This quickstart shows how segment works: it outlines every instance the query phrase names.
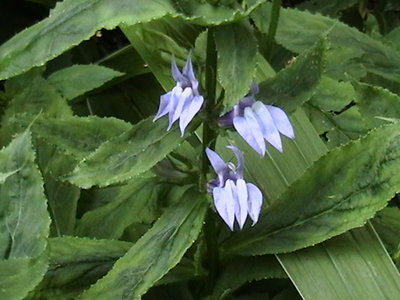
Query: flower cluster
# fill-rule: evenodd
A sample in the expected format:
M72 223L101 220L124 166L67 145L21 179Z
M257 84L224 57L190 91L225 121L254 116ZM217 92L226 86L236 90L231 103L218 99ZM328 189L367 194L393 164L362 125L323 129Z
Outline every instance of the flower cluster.
M177 85L169 92L161 96L159 109L153 121L154 121L167 114L169 118L169 125L167 129L168 131L179 118L179 123L181 134L183 137L185 129L200 109L204 101L203 96L199 94L199 83L195 76L194 71L190 55L181 73L176 64L175 58L172 59L171 68L172 75Z
M263 201L262 193L258 187L251 183L246 183L244 179L244 159L242 151L234 146L227 146L236 156L238 164L227 163L215 152L207 147L206 153L209 160L218 177L209 183L209 189L213 196L215 209L230 229L234 229L235 218L241 230L248 216L252 219L253 225L258 221ZM253 82L250 94L244 98L227 113L219 118L218 123L221 127L234 127L247 143L263 157L267 149L265 140L280 151L283 151L282 142L280 134L292 139L294 138L294 131L289 119L283 109L256 101L255 96L258 92L258 86ZM178 68L174 59L172 60L171 69L176 85L172 90L161 96L159 109L153 121L155 121L168 113L169 121L168 131L179 118L179 125L182 137L188 124L200 110L204 100L203 96L199 94L199 83L195 76L190 55L181 72Z

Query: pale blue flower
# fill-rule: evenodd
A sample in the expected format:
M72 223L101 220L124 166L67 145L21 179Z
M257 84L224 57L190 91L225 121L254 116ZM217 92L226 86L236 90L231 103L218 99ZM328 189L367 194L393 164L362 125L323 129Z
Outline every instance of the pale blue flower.
M264 140L268 142L278 150L282 152L283 148L280 133L292 139L295 137L293 128L288 117L284 111L277 107L263 104L262 102L255 100L255 96L258 92L258 86L253 84L250 95L242 99L231 111L219 118L218 124L222 127L226 127L233 126L236 130L250 146L262 156L264 156L266 151L266 145Z
M179 125L182 137L184 134L185 129L200 109L204 101L203 97L199 92L199 83L195 76L190 54L181 73L176 64L175 58L172 59L171 68L172 75L177 85L170 91L160 97L160 105L157 113L153 121L154 121L167 114L169 118L169 125L167 129L168 131L179 118Z
M245 182L243 178L244 168L244 160L243 153L236 146L226 146L234 152L238 162L237 167L232 163L225 163L219 155L211 149L207 148L206 153L210 162L218 176L216 179L210 182L209 188L213 195L215 208L220 216L233 232L234 220L236 219L239 225L242 230L248 214L253 221L253 225L258 221L263 199L262 194L258 187L253 184Z

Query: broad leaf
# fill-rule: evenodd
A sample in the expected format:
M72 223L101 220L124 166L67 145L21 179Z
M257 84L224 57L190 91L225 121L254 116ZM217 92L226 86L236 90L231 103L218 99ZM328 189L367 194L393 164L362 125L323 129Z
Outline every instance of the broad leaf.
M0 186L0 252L1 256L0 267L1 271L0 282L0 299L21 299L40 282L47 268L47 261L45 253L46 239L48 235L50 220L47 210L43 187L43 181L40 173L34 161L35 156L31 143L30 133L26 131L18 135L8 146L0 151L0 173L11 173Z
M40 66L49 60L59 55L70 48L89 38L94 35L96 31L102 28L112 29L122 23L133 25L142 22L147 22L153 19L161 17L169 13L174 13L174 9L169 0L158 0L150 1L140 0L133 2L130 0L95 0L88 2L85 0L67 0L57 3L56 7L51 11L49 17L21 32L5 43L0 48L0 79L5 79L19 74L35 66Z
M151 117L135 125L129 130L103 144L93 153L82 160L68 178L71 183L86 189L96 185L103 187L112 184L128 180L148 170L152 167L180 144L183 140L180 136L176 127L167 132L166 118L153 122Z
M0 197L1 201L0 212L0 256L4 259L34 257L38 256L44 251L46 244L46 238L48 234L50 220L47 210L46 199L44 195L43 182L41 175L34 161L35 157L31 144L31 140L30 133L26 131L18 136L5 148L0 151L0 171L4 173L19 169L19 171L8 177L3 184L0 185Z
M32 297L27 299L58 299L62 294L63 299L74 299L82 292L97 280L105 275L112 267L116 260L125 254L133 245L127 242L106 240L94 240L72 237L61 237L59 238L53 238L49 239L49 269L43 280L32 293Z
M376 215L372 222L377 232L384 243L389 253L397 260L399 259L400 247L400 239L398 233L400 229L400 209L397 207L386 207Z
M103 66L95 65L73 65L73 66L63 69L51 74L48 78L49 83L55 87L64 97L65 99L69 100L81 95L100 86L114 78L124 74Z
M212 294L209 299L214 300L224 299L240 287L248 282L270 278L286 278L286 274L275 258L274 256L261 256L257 257L246 257L238 258L229 263L219 276Z
M229 110L249 91L251 83L254 78L256 68L257 52L257 43L250 26L244 22L239 22L228 25L219 27L215 29L215 42L218 55L218 60L217 64L218 70L218 78L225 91L224 103L225 105L225 110Z
M15 300L26 299L27 294L37 286L42 279L46 272L48 267L47 257L45 254L34 258L17 258L0 261L0 299Z
M98 238L116 239L120 238L126 228L133 223L150 222L156 217L157 207L157 196L160 190L154 178L145 178L136 179L119 188L116 195L111 199L109 203L94 210L87 212L80 220L77 227L77 234L80 236L88 236Z
M102 144L113 138L118 136L130 128L129 123L123 121L115 118L100 118L96 116L80 117L72 116L58 119L54 118L37 118L31 127L34 135L44 140L48 143L54 145L63 152L74 157L79 160L97 149ZM17 116L17 118L11 119L11 122L17 124L22 127L28 125L29 119L23 118L23 116Z
M400 126L396 124L377 129L361 139L331 151L316 162L302 177L289 187L279 200L275 201L261 217L256 227L239 233L225 243L224 248L228 253L253 254L279 253L291 251L313 245L355 227L361 226L379 210L383 208L395 193L400 190L399 159Z
M82 295L80 299L138 299L158 280L179 262L186 251L197 237L200 231L204 220L207 204L203 195L196 193L193 189L185 193L177 206L169 207L149 231L141 238L137 242L128 252L125 256L118 260L112 270Z
M329 300L346 299L352 300L365 299L378 299L387 300L396 299L400 292L400 285L399 274L382 245L371 225L365 228L357 229L327 241L323 244L298 251L294 254L279 254L279 259L284 265L286 271L291 278L296 277L295 284L304 299L325 299Z
M276 76L265 81L260 84L260 93L255 97L269 104L273 104L283 108L289 113L293 112L306 101L310 99L318 85L324 68L325 60L325 55L327 40L323 37L310 49L302 54L289 66L277 73Z
M128 26L120 26L123 32L148 66L161 85L166 90L170 90L175 84L171 72L171 66L172 54L175 57L180 68L182 68L187 58L188 52L193 46L195 39L200 32L201 28L183 20L171 17L164 17L164 18L147 23ZM196 67L196 75L198 76L199 71ZM194 58L194 65L196 66L196 62Z
M317 14L313 14L293 9L281 9L278 27L277 26L276 40L286 48L294 52L300 53L308 48L325 34L329 39L330 45L327 57L327 72L335 78L347 80L349 74L355 78L363 78L368 72L394 82L398 84L400 79L395 75L400 73L400 54L394 49L374 39L352 27L350 27L334 19ZM263 19L263 15L269 15L271 10L271 5L267 3L259 7L252 16L258 28L265 33L268 30Z
M72 111L60 94L45 80L35 72L29 72L27 73L12 79L6 82L6 95L10 100L2 118L0 134L0 139L3 145L7 144L13 134L23 131L30 122L41 113L54 117L58 117L72 115ZM22 113L25 114L26 125L22 128L17 126L9 120Z

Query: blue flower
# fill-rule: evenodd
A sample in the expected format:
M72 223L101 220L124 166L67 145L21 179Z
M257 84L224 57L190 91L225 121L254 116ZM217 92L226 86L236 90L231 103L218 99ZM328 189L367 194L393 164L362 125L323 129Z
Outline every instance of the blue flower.
M252 86L250 95L242 99L231 111L219 118L218 124L222 127L234 126L236 130L250 146L262 156L264 156L266 151L266 147L264 139L277 149L282 152L283 148L280 133L292 139L294 138L294 131L289 119L284 111L277 107L269 105L265 105L261 102L255 100L255 96L258 92L258 86L254 83Z
M176 64L175 58L172 59L171 68L172 75L177 85L170 91L160 97L160 105L157 113L153 121L155 121L168 113L169 119L169 125L167 129L168 131L179 118L179 123L181 134L183 137L185 129L200 109L204 101L203 96L199 94L199 83L195 76L190 54L181 73Z
M243 154L236 146L226 146L233 151L237 159L238 163L237 167L231 163L225 163L219 155L211 149L207 148L206 153L210 162L218 176L218 177L209 183L209 188L213 195L215 208L221 217L233 232L235 217L239 225L242 230L248 214L253 221L253 225L257 222L262 206L262 194L258 187L253 184L245 182L243 178L244 166L244 161Z

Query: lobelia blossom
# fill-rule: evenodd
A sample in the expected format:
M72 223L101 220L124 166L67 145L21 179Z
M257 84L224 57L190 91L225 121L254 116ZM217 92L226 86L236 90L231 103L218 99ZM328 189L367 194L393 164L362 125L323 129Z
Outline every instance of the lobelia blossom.
M257 84L253 83L250 94L241 100L231 111L220 117L218 122L221 127L228 127L233 126L236 130L250 146L262 156L264 156L266 151L266 145L264 139L281 152L283 151L282 141L280 135L281 133L291 139L295 138L294 131L289 119L284 111L277 107L263 104L262 102L255 100L255 96L258 92L258 88Z
M179 118L179 125L182 137L184 134L185 129L200 109L204 101L203 97L199 92L199 83L195 76L193 67L190 54L181 73L176 64L175 58L172 59L171 68L172 75L177 85L170 91L160 97L160 105L157 113L153 120L153 122L165 115L168 114L169 120L169 125L167 129L168 131Z
M242 151L234 146L226 146L233 151L237 159L238 163L237 167L231 163L225 163L219 155L211 149L207 148L206 153L210 162L218 177L209 183L209 188L213 195L214 203L217 212L233 232L234 220L236 220L242 230L248 214L253 221L253 225L258 221L263 199L262 194L258 187L251 183L246 183L243 178L244 166L244 160Z

